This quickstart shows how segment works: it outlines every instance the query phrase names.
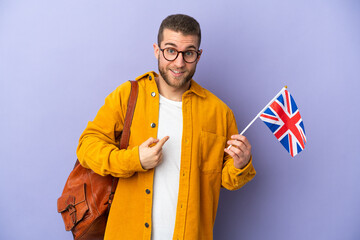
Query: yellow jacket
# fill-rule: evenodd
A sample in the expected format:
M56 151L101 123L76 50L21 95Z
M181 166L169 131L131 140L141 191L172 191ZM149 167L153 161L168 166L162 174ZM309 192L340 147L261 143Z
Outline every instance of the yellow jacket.
M93 121L88 123L87 127L81 136L77 150L78 159L82 165L102 175L110 174L120 178L109 216L105 235L105 239L117 240L122 239L130 240L151 239L152 217L152 197L154 170L144 170L140 163L138 146L150 137L157 138L157 122L159 118L159 94L155 80L156 73L150 72L136 78L139 84L139 93L132 123L128 150L119 150L119 134L122 130L130 91L130 82L124 83L108 96ZM254 177L256 173L250 160L249 164L243 169L234 168L232 157L224 154L227 139L232 135L238 133L235 119L231 110L213 94L191 80L191 88L184 93L182 98L183 120L183 128L179 190L175 226L173 238L178 239L194 240L201 239L208 240L213 238L213 229L221 186L231 190L239 189Z

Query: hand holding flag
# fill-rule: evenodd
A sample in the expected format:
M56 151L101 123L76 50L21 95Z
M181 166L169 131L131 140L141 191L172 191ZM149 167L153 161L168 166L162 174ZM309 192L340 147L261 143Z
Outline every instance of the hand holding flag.
M245 136L239 134L231 136L231 140L228 140L227 143L234 147L230 149L230 147L224 150L227 153L234 159L234 166L239 169L243 168L247 165L250 160L251 154L251 147L250 143Z

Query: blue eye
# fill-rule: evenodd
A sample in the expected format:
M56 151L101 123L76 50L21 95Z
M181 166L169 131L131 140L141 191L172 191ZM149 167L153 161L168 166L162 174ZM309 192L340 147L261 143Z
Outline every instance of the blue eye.
M186 51L185 54L186 56L190 57L194 55L194 51Z
M166 49L166 50L168 54L172 54L173 55L177 53L177 51L176 50L172 48L170 48Z

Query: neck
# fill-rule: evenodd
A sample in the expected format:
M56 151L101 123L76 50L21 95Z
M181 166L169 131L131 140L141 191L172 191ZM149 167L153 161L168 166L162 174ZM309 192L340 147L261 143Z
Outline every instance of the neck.
M156 83L160 94L166 98L171 100L181 102L182 100L182 96L190 87L190 81L185 84L185 85L178 88L170 86L169 86L160 76L155 78Z

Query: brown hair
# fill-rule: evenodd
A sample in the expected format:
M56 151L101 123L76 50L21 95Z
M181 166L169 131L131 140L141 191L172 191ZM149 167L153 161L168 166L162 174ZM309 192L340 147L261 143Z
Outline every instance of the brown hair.
M163 33L164 29L168 29L172 30L176 32L180 32L185 35L197 35L199 40L198 44L200 48L201 36L201 31L199 23L193 18L187 15L181 14L175 14L167 17L163 20L160 26L158 34L158 43L159 47L163 39Z

